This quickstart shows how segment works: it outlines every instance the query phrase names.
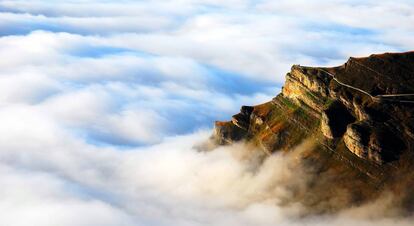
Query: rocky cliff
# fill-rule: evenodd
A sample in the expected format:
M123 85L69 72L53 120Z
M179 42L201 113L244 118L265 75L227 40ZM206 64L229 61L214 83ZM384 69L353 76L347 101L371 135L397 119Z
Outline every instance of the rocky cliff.
M216 143L223 145L239 141L255 144L268 155L280 151L288 151L293 147L310 138L318 145L303 158L307 162L316 162L322 175L329 173L334 178L331 182L347 187L347 180L355 181L349 189L364 197L392 184L405 172L404 180L411 186L413 179L410 167L414 162L414 51L404 53L388 53L359 58L350 58L345 64L335 67L309 67L294 65L286 76L286 80L281 93L268 102L255 106L242 106L240 112L232 117L231 121L215 123L213 138Z

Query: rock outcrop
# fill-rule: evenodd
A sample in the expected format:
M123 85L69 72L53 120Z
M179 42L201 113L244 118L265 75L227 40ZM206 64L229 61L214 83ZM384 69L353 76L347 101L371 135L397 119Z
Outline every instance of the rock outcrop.
M331 139L342 137L346 130L347 125L355 121L355 119L346 108L344 105L338 102L334 102L324 109L322 112L321 115L321 131L324 136Z
M346 133L343 138L345 144L348 149L353 153L359 157L380 164L397 160L401 152L404 148L404 142L398 137L394 134L384 125L379 123L375 123L371 121L361 121L347 125Z
M395 168L395 164L404 156L414 154L414 95L399 95L403 94L414 94L414 51L405 53L387 53L361 58L351 58L342 66L326 68L294 65L291 70L286 76L286 81L281 93L272 100L266 103L251 107L244 106L239 114L234 115L231 121L225 122L216 122L214 139L220 144L226 144L241 140L258 145L268 154L281 150L286 150L298 144L307 138L312 137L320 144L319 148L332 153L345 165L349 165L372 178L381 180L387 175L385 172Z
M238 114L232 116L232 120L228 122L215 121L214 134L213 136L216 142L222 145L225 144L229 144L242 139L247 135L250 125L251 118L251 114L254 108L250 106L242 106Z

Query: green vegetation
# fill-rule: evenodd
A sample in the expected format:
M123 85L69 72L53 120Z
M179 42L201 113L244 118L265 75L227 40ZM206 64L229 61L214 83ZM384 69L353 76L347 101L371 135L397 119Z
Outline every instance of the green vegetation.
M299 107L299 106L294 103L290 100L286 98L282 97L278 97L278 99L282 101L283 104L287 106L287 107L291 109L295 109Z
M324 109L330 108L328 107L333 104L335 101L334 99L328 98L327 98L324 104Z
M320 120L307 111L309 110L296 104L290 100L281 96L278 96L274 104L261 106L261 111L268 113L263 117L265 122L261 125L254 128L251 132L251 137L249 137L250 142L260 146L265 146L267 150L271 152L283 149L287 150L301 143L305 139L318 131Z
M320 95L318 95L310 91L306 91L305 93L305 97L306 96L311 99L314 103L319 103L325 98L320 97Z

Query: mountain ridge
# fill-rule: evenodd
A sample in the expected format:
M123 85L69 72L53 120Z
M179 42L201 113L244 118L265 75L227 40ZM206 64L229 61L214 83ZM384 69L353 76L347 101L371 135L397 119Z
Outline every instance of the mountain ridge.
M268 102L254 106L242 106L240 112L232 117L232 121L216 122L212 139L216 144L225 145L237 142L244 142L255 145L267 155L282 151L287 152L307 139L313 139L318 146L301 159L307 163L311 158L314 165L324 168L319 174L330 172L344 180L352 181L349 191L360 196L358 200L368 200L386 188L391 190L406 189L414 184L413 167L414 157L414 51L404 53L394 53L374 54L367 57L351 58L342 65L334 67L309 67L294 65L286 76L286 81L280 94ZM325 167L321 162L325 162L330 167ZM360 187L351 187L354 182ZM400 182L394 179L400 177ZM340 173L349 175L344 177Z

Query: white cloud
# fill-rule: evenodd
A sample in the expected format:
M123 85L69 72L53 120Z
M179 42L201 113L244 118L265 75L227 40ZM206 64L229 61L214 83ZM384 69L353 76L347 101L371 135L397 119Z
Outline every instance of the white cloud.
M357 211L358 215L354 217L356 211L348 210L339 215L313 218L298 218L304 209L298 202L281 208L277 203L292 196L290 189L306 189L306 178L313 179L294 164L296 155L310 146L306 143L288 155L277 154L269 158L260 166L255 159L254 151L241 145L220 148L212 152L197 152L191 147L207 138L209 130L201 133L170 139L161 144L122 152L109 148L98 148L85 144L78 143L74 137L54 138L61 144L50 144L46 141L37 141L38 147L37 154L33 147L28 151L28 145L16 143L13 148L2 149L1 158L12 155L16 157L1 162L2 169L0 175L3 195L1 196L0 209L9 211L7 217L0 219L1 224L28 225L152 225L290 225L346 225L350 223L357 225L386 225L390 222L400 225L409 225L411 220L387 219L381 218L381 203L374 204L364 211ZM373 212L377 213L374 220L370 218Z
M199 125L203 127L210 126L212 120L235 113L244 100L251 100L243 103L253 103L270 99L272 92L255 85L256 81L216 72L209 67L189 58L160 56L144 54L122 49L108 50L111 38L107 38L61 33L42 32L38 31L25 36L9 36L0 38L3 47L1 53L12 60L2 62L0 74L3 88L0 92L6 104L12 106L17 103L37 104L41 111L54 117L61 123L75 130L83 136L105 143L145 144L160 141L164 135L191 131ZM253 94L261 98L246 98ZM132 135L133 128L137 132Z
M4 2L5 11L45 14L41 16L11 13L3 13L5 33L21 32L25 33L38 29L76 33L86 35L104 35L107 44L115 46L169 56L190 58L244 74L248 76L269 81L283 82L283 75L288 69L292 62L304 64L337 64L342 62L349 56L360 56L376 52L409 50L411 45L413 5L408 1L399 1L398 5L391 1L367 1L361 2L340 0L329 2L294 0L296 1L262 1L258 3L245 1L220 3L216 2L184 1L167 2L153 1L144 3L140 2L84 2L80 5L73 2L56 5L46 1L38 1L33 3L21 2Z
M6 213L2 218L1 223L4 225L17 225L21 226L36 225L89 225L134 225L134 222L121 210L104 202L87 198L74 196L72 189L76 189L60 178L50 174L20 171L1 165L0 176L2 189L0 193L2 197L0 208L2 212Z
M192 225L349 225L387 225L391 222L409 226L410 220L396 218L371 220L372 214L366 211L383 211L376 208L378 203L358 209L349 209L337 215L298 219L303 208L297 202L288 207L277 205L278 200L291 195L285 184L301 186L303 181L295 179L290 168L289 156L273 155L262 166L242 158L246 147L237 145L205 153L198 152L192 147L209 137L210 131L198 131L212 126L214 120L228 119L242 105L257 104L269 100L278 93L286 72L292 64L333 65L342 63L347 57L365 55L376 52L408 50L412 45L412 18L414 7L410 1L350 1L338 0L330 2L293 0L289 1L212 1L187 0L165 1L103 1L95 0L59 1L38 0L34 1L0 1L0 176L0 210L7 215L0 219L0 225Z

